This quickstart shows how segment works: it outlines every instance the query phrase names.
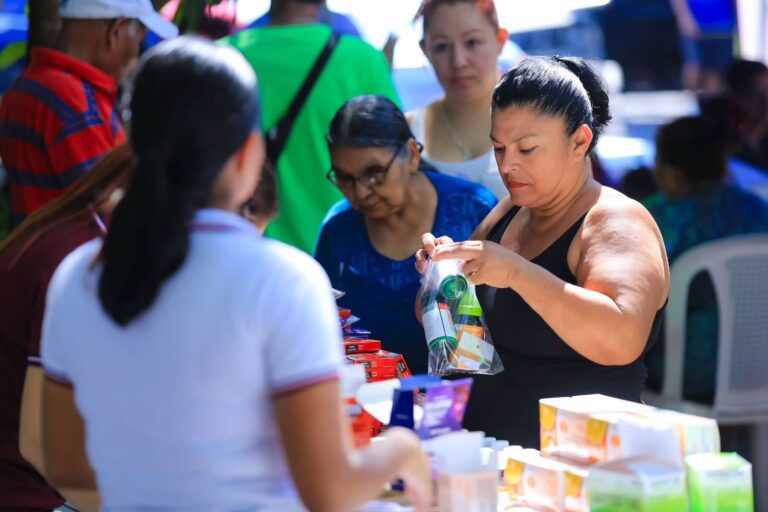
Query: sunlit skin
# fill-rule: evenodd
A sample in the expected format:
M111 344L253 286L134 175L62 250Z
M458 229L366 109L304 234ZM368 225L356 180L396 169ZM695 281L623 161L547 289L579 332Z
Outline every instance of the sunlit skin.
M393 160L392 148L355 148L343 147L331 149L332 166L337 172L352 177L359 178L373 170L382 171L390 162L393 162L380 186L365 186L357 180L352 187L340 187L341 191L349 201L354 209L363 215L369 238L376 249L382 254L394 260L400 260L410 257L421 246L420 233L431 230L433 226L437 203L437 193L429 179L419 169L419 148L412 138Z
M470 2L459 2L440 6L430 15L427 31L421 44L423 52L431 64L446 96L427 107L425 123L425 142L427 153L435 160L448 162L463 161L465 156L461 148L457 147L454 136L473 158L489 152L490 146L487 136L490 123L489 107L491 95L499 77L498 58L509 34L504 30L498 30L483 12Z
M494 112L490 137L500 174L509 192L512 203L539 211L542 216L550 216L578 190L584 187L591 172L590 161L584 157L588 142L592 140L592 132L585 124L578 128L574 134L567 134L564 122L558 118L542 115L529 108L512 107Z
M602 365L627 365L642 355L656 313L666 300L669 287L669 270L662 237L650 214L638 203L594 180L588 155L594 132L586 125L581 125L572 134L566 133L565 122L559 118L541 114L530 108L511 107L493 112L491 136L500 173L510 193L479 226L469 241L455 243L446 237L437 238L429 232L423 236L423 249L417 252L417 269L423 273L427 254L437 261L448 258L464 260L464 272L474 283L515 290L567 344L587 359ZM577 283L567 283L532 261L583 216L584 220L567 252L567 264ZM486 240L488 232L516 205L521 207L497 244Z
M140 46L146 34L146 27L137 20L122 17L112 20L77 20L71 19L65 20L57 39L56 48L81 61L92 65L100 69L115 79L118 84L122 82L137 63Z
M496 83L499 75L497 61L506 38L506 33L501 31L505 38L500 38L499 33L483 13L470 3L461 2L451 5L442 5L435 10L430 19L429 28L422 44L422 49L432 65L449 103L471 103L486 100Z

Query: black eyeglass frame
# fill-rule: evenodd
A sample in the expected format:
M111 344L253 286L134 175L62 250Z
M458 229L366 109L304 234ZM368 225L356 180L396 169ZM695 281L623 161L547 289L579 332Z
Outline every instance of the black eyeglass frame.
M382 185L385 181L390 169L403 150L409 143L405 142L396 150L388 164L384 167L383 171L372 173L367 173L358 177L353 177L347 173L341 172L347 177L343 178L349 183L345 185L340 184L337 174L337 170L332 166L326 174L327 180L342 190L350 190L354 189L356 183L360 183L367 188L374 188ZM419 147L421 152L421 143ZM367 182L363 180L368 180Z

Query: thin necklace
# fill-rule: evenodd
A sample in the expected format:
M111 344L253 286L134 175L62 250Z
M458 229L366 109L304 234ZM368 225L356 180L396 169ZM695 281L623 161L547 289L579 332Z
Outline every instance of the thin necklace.
M464 161L472 160L472 155L469 149L467 148L460 142L455 133L444 101L441 101L441 105L446 122L446 126L453 142L456 147L462 151Z

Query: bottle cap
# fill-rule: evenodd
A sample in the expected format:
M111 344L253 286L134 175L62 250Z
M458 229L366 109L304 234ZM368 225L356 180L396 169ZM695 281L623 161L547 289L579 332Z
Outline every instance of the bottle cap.
M468 284L465 278L461 275L455 275L444 278L440 285L440 292L443 297L448 300L456 300L462 298L466 293L468 288Z
M477 299L473 293L466 293L462 298L457 308L457 313L460 315L467 316L480 317L483 313L482 308Z

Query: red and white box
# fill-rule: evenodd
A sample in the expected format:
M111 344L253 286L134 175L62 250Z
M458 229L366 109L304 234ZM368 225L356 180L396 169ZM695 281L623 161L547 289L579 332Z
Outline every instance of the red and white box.
M344 353L348 355L353 354L372 353L380 351L381 347L381 341L368 339L367 340L349 339L344 339Z

